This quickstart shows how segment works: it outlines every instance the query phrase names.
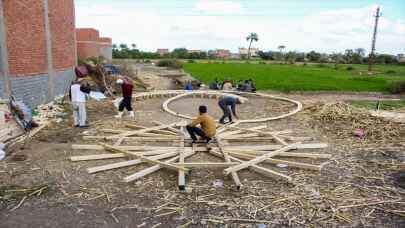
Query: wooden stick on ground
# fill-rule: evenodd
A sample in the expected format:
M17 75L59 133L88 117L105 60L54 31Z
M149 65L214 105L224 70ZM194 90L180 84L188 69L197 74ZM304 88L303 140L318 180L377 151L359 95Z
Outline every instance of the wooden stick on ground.
M189 170L185 168L172 165L159 161L155 159L151 159L142 155L140 155L133 153L124 150L118 149L116 147L108 145L109 144L99 143L107 150L116 153L122 153L126 154L130 157L134 157L140 159L141 159L146 162L154 164L158 164L165 168L171 169L176 171L181 170L186 172L190 171Z
M227 163L230 163L231 161L227 152L223 150L221 139L217 137L217 141L220 152L222 153L224 158ZM242 185L238 175L236 172L230 172L232 176L232 178L236 186L237 190L240 190Z
M180 163L184 163L185 162L184 141L184 127L180 127L180 133L179 131L180 136L179 151L179 161ZM184 191L185 189L185 175L184 171L180 170L178 172L178 187L180 191ZM184 167L184 165L181 165L181 167Z
M243 169L247 168L252 165L255 164L259 163L271 157L273 157L277 155L282 152L284 152L296 147L299 143L295 143L284 147L281 149L275 151L269 152L261 156L255 158L249 161L244 162L238 165L225 169L224 172L225 175L228 175L233 172Z

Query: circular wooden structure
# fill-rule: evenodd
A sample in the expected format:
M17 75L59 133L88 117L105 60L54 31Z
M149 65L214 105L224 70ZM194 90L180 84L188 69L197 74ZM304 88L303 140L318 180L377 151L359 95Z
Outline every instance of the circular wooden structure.
M261 118L257 119L253 119L239 120L238 123L255 123L264 122L281 119L293 115L302 110L302 104L298 101L283 97L280 97L262 93L249 93L243 92L227 91L223 92L211 91L176 91L177 95L174 96L165 101L162 106L165 111L175 116L187 119L193 119L193 117L176 112L172 110L167 106L174 101L182 98L188 96L197 96L209 98L217 98L225 96L229 96L242 97L240 95L245 95L250 96L261 97L278 100L284 101L295 104L296 108L292 111L288 113L282 115L271 117Z

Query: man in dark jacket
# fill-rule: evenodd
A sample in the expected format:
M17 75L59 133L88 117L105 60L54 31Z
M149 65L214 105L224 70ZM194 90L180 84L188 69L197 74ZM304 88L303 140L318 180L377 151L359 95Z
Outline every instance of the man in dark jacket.
M243 104L245 101L245 99L240 98L232 96L226 96L219 100L218 104L220 108L221 108L223 112L223 116L221 118L219 122L222 124L225 124L225 119L228 118L229 120L229 122L233 122L232 118L232 113L237 120L238 119L238 115L236 113L236 104Z
M133 86L131 82L129 80L125 79L119 79L115 82L119 85L121 85L122 90L123 98L119 105L119 111L118 115L114 116L117 118L122 118L124 107L129 112L129 116L132 117L134 117L134 112L132 108L132 98Z

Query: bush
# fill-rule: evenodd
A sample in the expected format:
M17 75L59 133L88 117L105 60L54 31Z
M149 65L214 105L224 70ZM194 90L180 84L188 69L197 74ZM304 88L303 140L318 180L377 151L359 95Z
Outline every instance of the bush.
M151 60L148 59L143 62L147 63L151 63Z
M188 63L195 63L197 61L190 59L189 58Z
M390 92L393 94L404 94L405 92L405 81L396 81L398 82L393 82L389 87Z
M262 61L260 61L259 64L266 64L266 62Z
M390 74L395 74L397 72L393 70L389 70L385 73Z
M316 64L316 66L320 68L324 68L329 67L325 64L321 63L320 64Z
M183 65L180 61L174 60L161 60L157 62L157 66L161 67L165 67L175 69L180 69L184 66Z
M345 68L347 69L345 70L350 71L355 70L355 68L351 66L349 66Z

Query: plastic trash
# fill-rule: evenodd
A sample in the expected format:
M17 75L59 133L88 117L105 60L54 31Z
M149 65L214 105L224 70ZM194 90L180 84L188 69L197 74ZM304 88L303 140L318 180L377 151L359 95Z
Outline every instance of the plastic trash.
M6 155L5 152L5 150L4 152L1 148L0 150L0 161L4 159Z
M277 164L276 166L280 168L286 168L289 166L286 164Z
M222 188L224 185L223 181L219 179L217 179L213 181L213 187L220 188Z
M91 91L89 95L90 97L98 101L99 101L106 98L106 97L103 93L99 92Z
M1 143L0 144L0 150L4 150L5 148L5 144Z

